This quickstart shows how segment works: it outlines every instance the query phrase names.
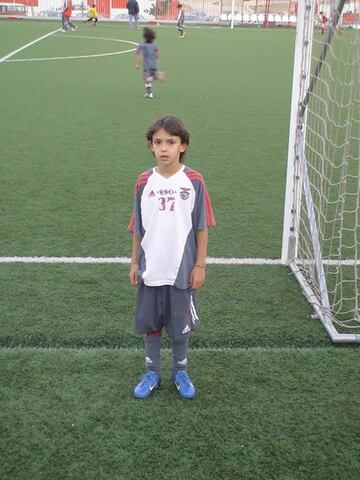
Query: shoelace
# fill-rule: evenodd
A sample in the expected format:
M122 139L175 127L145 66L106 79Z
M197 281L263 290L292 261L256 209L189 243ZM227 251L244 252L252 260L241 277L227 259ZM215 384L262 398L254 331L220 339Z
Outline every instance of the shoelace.
M155 375L153 373L149 372L147 372L143 377L141 381L141 384L144 385L153 383L154 380L155 382Z
M179 372L176 377L176 378L179 383L182 382L183 382L190 386L191 383L190 378L189 378L187 373L185 372Z

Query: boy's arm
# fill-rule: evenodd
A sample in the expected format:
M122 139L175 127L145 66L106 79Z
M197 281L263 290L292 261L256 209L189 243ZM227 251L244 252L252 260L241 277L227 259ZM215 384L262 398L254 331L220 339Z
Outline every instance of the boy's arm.
M142 60L141 45L139 44L135 53L136 57L136 61L135 68L138 69L141 64Z
M195 290L199 289L205 282L205 269L206 259L208 240L208 229L198 230L196 237L197 243L197 255L196 262L194 266L190 275L189 282L192 289Z
M130 282L134 287L138 286L138 273L137 275L138 267L138 261L139 249L142 238L137 236L138 235L133 234L132 239L132 248L131 263L129 275Z
M142 61L142 57L141 53L136 53L136 61L135 68L138 69L141 64Z

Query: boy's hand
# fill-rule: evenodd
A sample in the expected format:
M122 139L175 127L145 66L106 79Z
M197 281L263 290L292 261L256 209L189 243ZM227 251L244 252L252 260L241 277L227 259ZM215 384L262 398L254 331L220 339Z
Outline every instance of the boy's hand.
M131 264L129 275L130 282L132 286L137 287L138 285L138 264Z
M135 69L138 69L139 67L139 65L137 63L135 66Z
M189 282L192 290L196 290L202 287L205 282L205 276L206 278L205 271L205 267L200 267L195 265L190 275Z

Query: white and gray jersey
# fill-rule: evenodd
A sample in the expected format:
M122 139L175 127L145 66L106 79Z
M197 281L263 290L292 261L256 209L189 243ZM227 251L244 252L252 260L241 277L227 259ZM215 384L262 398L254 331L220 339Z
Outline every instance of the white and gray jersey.
M184 11L182 10L180 10L178 14L177 21L177 27L184 27Z
M142 43L138 45L136 53L142 54L143 58L143 67L144 71L157 70L157 63L159 55L159 50L158 46L154 43Z
M189 289L189 277L195 263L197 254L196 237L198 231L216 225L211 204L204 180L201 174L183 165L180 170L168 178L162 176L154 168L143 173L139 176L135 187L135 197L133 213L128 229L142 239L139 251L139 269L138 273L147 286L173 285L181 289Z

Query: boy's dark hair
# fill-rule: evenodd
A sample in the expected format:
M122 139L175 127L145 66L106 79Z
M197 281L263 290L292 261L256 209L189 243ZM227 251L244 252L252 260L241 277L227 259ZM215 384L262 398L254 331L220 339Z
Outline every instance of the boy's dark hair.
M148 27L145 27L143 31L143 37L145 41L145 43L152 43L156 37L156 35L155 31Z
M176 117L168 115L155 120L151 124L148 129L146 133L146 138L149 144L153 144L152 143L153 136L158 130L163 129L171 135L175 136L180 137L181 144L189 145L190 141L190 136L188 131L186 127L180 119ZM180 162L182 161L186 153L187 152L180 152Z
M182 4L180 2L177 6L177 8L182 8Z

